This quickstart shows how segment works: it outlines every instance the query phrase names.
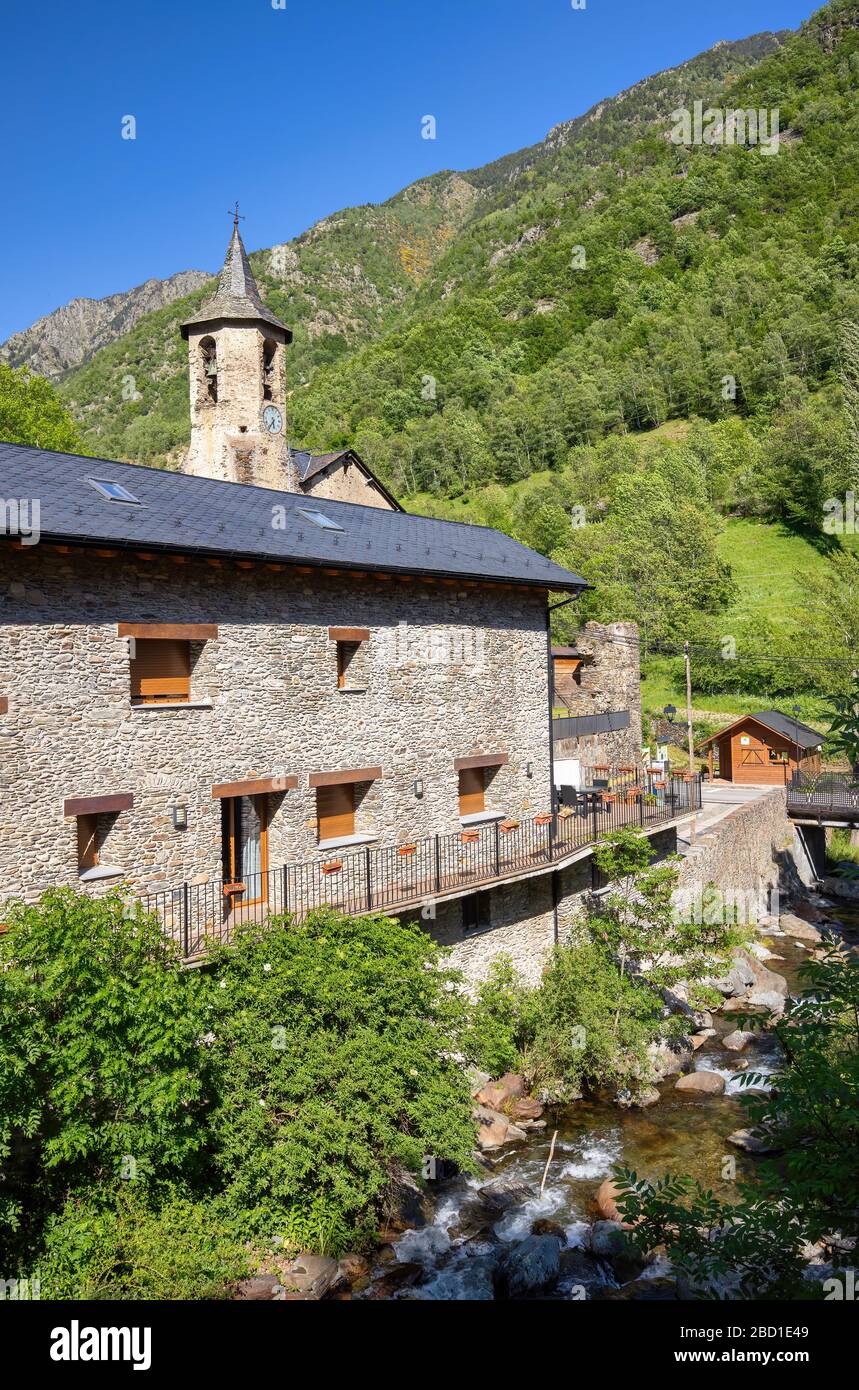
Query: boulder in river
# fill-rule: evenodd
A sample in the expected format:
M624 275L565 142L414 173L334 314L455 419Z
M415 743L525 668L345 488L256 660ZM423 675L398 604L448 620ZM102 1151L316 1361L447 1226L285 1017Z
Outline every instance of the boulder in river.
M482 1150L491 1150L512 1142L521 1142L527 1138L526 1132L511 1122L507 1116L482 1104L476 1108L475 1117L479 1121L478 1142Z
M818 928L802 918L792 913L782 913L779 920L780 929L790 937L806 942L818 944L824 940L822 933Z
M620 1222L621 1218L617 1203L617 1198L620 1194L620 1190L612 1179L606 1179L600 1186L595 1197L596 1206L604 1220L612 1222Z
M600 1299L607 1301L676 1301L679 1297L676 1281L666 1276L658 1276L651 1278L642 1277L625 1284L620 1289L606 1289Z
M591 1248L594 1255L598 1258L610 1260L627 1254L629 1248L626 1233L626 1229L619 1219L604 1219L594 1223L591 1232Z
M722 1039L722 1046L728 1050L734 1052L741 1052L754 1039L755 1034L749 1031L735 1030Z
M515 1242L508 1249L498 1271L499 1282L510 1298L521 1298L537 1294L555 1282L560 1274L561 1241L555 1236L530 1236Z
M712 1037L716 1035L716 1031L713 1027L708 1027L691 1036L690 1040L693 1050L696 1051L708 1041Z
M282 1277L284 1292L279 1296L285 1301L316 1301L324 1296L340 1276L338 1262L332 1258L306 1253L293 1260Z
M686 1092L713 1095L722 1095L725 1090L725 1079L717 1073L709 1070L700 1070L688 1074L679 1078L675 1084L675 1090Z
M526 1183L512 1177L500 1177L478 1189L478 1194L484 1209L494 1217L500 1216L507 1211L524 1203L535 1196L534 1190Z
M766 1155L778 1153L779 1149L773 1138L760 1131L746 1128L734 1132L727 1136L727 1142L749 1153L759 1155Z
M431 1197L418 1184L410 1172L397 1165L390 1171L388 1189L385 1197L384 1224L387 1229L397 1232L420 1228L432 1221L434 1214L434 1204Z

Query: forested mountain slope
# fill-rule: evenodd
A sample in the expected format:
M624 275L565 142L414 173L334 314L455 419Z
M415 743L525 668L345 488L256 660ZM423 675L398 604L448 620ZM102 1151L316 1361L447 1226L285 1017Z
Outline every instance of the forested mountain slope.
M550 132L544 142L467 173L442 173L415 183L385 204L349 209L332 215L293 241L250 257L266 303L295 330L288 363L289 381L297 394L321 367L347 364L355 350L399 325L422 319L428 305L460 298L463 257L470 262L488 235L492 250L504 255L503 234L520 226L526 232L535 190L548 184L557 188L560 207L573 177L615 154L678 104L698 96L708 101L727 82L779 47L783 35L766 35L719 46L672 70L643 80L630 90ZM175 463L188 438L186 353L177 325L209 290L204 289L140 321L132 332L98 353L63 385L64 395L83 425L87 446L96 452L133 461ZM318 436L344 436L343 408L329 424L311 427ZM454 269L439 275L434 269L449 260ZM292 428L295 443L309 423Z

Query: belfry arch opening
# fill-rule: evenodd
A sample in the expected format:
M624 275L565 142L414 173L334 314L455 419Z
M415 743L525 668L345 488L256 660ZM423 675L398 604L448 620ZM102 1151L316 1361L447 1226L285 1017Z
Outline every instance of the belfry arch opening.
M200 397L203 402L216 403L218 399L218 378L217 347L214 337L206 336L200 341L201 373L201 386Z
M262 353L262 400L271 402L274 398L274 390L276 383L276 365L277 343L270 339L264 339Z

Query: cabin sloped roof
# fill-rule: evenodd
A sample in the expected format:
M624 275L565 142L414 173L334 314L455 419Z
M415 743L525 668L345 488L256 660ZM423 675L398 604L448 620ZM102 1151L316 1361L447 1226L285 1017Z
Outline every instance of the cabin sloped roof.
M792 743L802 748L808 749L820 747L825 741L824 735L792 717L773 710L768 710L742 716L702 741L705 746L748 721L752 720L773 732L785 737Z
M61 542L251 558L293 564L502 582L560 591L577 591L589 587L585 580L496 530L351 503L191 476L175 472L0 442L0 497L39 500L41 538ZM141 505L106 500L91 483L92 479L116 482L128 490ZM341 530L322 530L306 514L320 511Z

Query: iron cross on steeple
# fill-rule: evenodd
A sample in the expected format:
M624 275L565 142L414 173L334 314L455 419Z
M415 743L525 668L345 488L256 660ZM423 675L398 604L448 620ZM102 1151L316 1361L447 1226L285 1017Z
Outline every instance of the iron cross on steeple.
M239 203L236 201L234 210L230 211L228 215L232 216L234 221L234 228L238 230L238 224L239 220L247 220L244 215L239 214Z

